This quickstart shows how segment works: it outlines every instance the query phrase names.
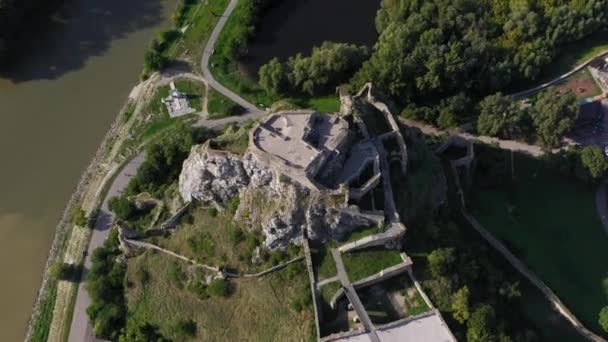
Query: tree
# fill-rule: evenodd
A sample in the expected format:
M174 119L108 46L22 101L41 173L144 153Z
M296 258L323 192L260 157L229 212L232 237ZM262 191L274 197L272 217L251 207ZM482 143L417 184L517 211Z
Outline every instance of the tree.
M166 65L168 61L166 57L163 56L160 52L155 49L150 49L152 50L147 51L144 57L145 68L149 70L156 71L162 70Z
M259 82L262 88L269 94L275 95L279 95L285 92L287 84L287 79L286 70L283 64L275 57L266 64L260 67L259 74Z
M468 287L464 286L457 291L452 297L452 314L455 320L461 323L465 323L469 319L470 315L470 302L469 304L470 293Z
M184 337L189 337L191 338L196 336L197 332L197 326L195 321L191 320L180 320L175 324L174 328L175 334L183 338Z
M68 263L55 263L49 268L49 272L52 277L57 280L72 281L79 275L80 268L76 265Z
M475 309L468 320L467 327L467 342L493 342L497 340L494 332L495 324L496 324L495 319L496 319L494 310L489 304L480 304Z
M553 148L559 146L563 137L573 126L579 112L579 106L575 96L572 92L560 94L555 90L548 90L539 94L531 112L532 119L539 139L545 148Z
M108 205L109 209L120 219L126 221L134 217L137 212L135 205L128 199L123 196L114 197L109 200Z
M77 207L72 210L71 215L71 220L73 224L78 226L83 227L87 226L88 222L85 211L80 207Z
M477 126L479 133L486 135L494 136L511 139L518 133L518 126L523 116L523 112L511 98L500 93L488 96L479 104L480 112L478 119Z
M602 149L596 146L587 146L582 149L580 156L583 166L588 170L593 179L598 179L605 175L605 174L608 169L608 162L604 153Z
M606 306L600 311L599 316L599 323L603 330L608 333L608 306Z
M146 322L142 322L135 318L130 318L127 323L126 329L122 333L119 338L118 342L166 342L170 341L161 335L158 327L150 323Z
M430 253L427 257L429 268L433 277L437 278L447 273L449 269L453 266L456 260L454 248L439 248Z
M321 46L313 48L311 55L306 57L301 54L292 57L284 64L275 58L259 69L260 83L267 93L272 94L292 93L299 94L313 95L329 91L349 79L369 56L369 49L364 46L359 47L351 44L328 42L324 42Z

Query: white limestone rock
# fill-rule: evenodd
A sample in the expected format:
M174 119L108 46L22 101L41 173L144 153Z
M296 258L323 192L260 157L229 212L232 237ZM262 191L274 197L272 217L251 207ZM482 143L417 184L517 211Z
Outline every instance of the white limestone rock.
M182 171L179 178L179 190L182 197L185 202L193 200L200 200L213 203L217 205L226 203L235 196L245 187L249 184L249 177L244 169L241 158L230 153L209 150L207 145L197 145L192 148L189 157L184 161Z

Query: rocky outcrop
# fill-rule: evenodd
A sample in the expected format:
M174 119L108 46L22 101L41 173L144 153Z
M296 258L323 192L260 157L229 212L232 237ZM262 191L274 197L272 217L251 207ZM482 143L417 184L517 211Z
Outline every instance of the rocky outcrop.
M189 202L193 200L199 200L212 203L216 205L226 203L239 193L241 189L249 184L249 176L245 170L243 163L240 157L227 152L217 151L209 149L208 144L194 146L191 151L189 157L185 160L179 180L179 187L180 193L185 202Z
M237 195L241 199L234 218L252 229L261 229L266 238L265 245L271 249L284 247L291 242L299 243L305 230L309 238L324 240L331 237L339 237L358 227L374 224L376 222L364 215L358 215L358 210L346 210L338 195L313 191L284 175L269 170L266 165L258 160L255 154L249 153L242 157L226 152L213 150L206 144L193 147L183 167L179 180L179 189L184 201L199 200L205 201L221 208Z

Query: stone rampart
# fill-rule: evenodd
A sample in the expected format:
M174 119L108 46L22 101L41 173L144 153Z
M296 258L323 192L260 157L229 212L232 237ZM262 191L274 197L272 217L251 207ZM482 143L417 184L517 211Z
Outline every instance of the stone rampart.
M440 146L436 151L435 154L439 155L445 152L449 147L454 146L461 148L466 150L465 156L454 160L450 160L450 164L454 167L463 167L470 168L471 165L475 157L473 144L472 141L467 140L458 136L450 136L447 141Z
M315 275L313 265L308 238L304 235L303 242L303 248L305 256L306 265L309 277L310 284L310 288L312 293L313 305L315 319L316 335L316 341L320 340L321 334L320 325L320 321L322 318L322 311L320 311L319 299L319 295L318 290L316 284Z
M381 179L381 175L382 174L378 173L371 178L360 188L350 188L349 191L348 195L350 199L354 200L358 200L362 198L364 196L370 191L377 187L379 184Z
M402 238L406 230L405 226L400 223L394 223L387 231L377 234L371 235L341 246L337 249L342 253L345 253L355 251L361 249L373 247L378 246L383 246L391 242Z
M171 217L161 224L160 227L162 229L166 229L173 228L178 225L179 221L179 220L188 210L190 206L191 202L188 202L181 208Z
M393 132L397 132L396 136L401 156L401 165L403 174L407 174L407 163L408 159L407 152L407 147L403 138L400 132L400 128L391 111L385 103L376 100L372 93L372 83L367 83L356 96L361 96L365 90L367 93L367 99L369 103L382 113L385 119L393 131Z
M399 275L406 272L411 268L412 264L411 258L406 257L404 261L396 265L387 268L373 275L368 277L352 283L353 288L358 290L381 282L385 280ZM343 288L340 288L333 296L329 303L332 308L335 308L336 303L340 300L345 293Z

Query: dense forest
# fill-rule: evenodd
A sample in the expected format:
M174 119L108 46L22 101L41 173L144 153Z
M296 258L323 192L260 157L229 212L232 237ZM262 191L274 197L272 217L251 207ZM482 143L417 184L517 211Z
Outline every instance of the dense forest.
M583 38L605 27L608 8L608 0L549 0L537 1L515 0L434 0L430 1L408 0L383 0L376 19L376 25L380 36L371 58L354 77L354 84L359 85L370 80L402 104L411 104L417 106L435 106L444 98L444 103L461 102L462 93L467 98L475 99L504 89L516 83L532 81L538 79L543 68L569 43ZM466 113L454 113L457 119Z
M542 1L520 0L431 0L382 0L376 19L376 28L380 35L373 49L341 43L327 42L313 49L308 57L299 54L284 61L274 59L259 69L260 85L270 96L297 97L332 93L336 86L348 82L354 91L370 80L382 92L388 95L401 109L401 115L445 128L453 127L468 123L481 134L528 141L551 149L561 144L562 137L569 131L578 116L577 101L574 96L560 94L550 90L542 93L523 104L501 93L507 93L516 87L535 85L556 56L565 50L570 44L607 29L608 0L546 0Z

